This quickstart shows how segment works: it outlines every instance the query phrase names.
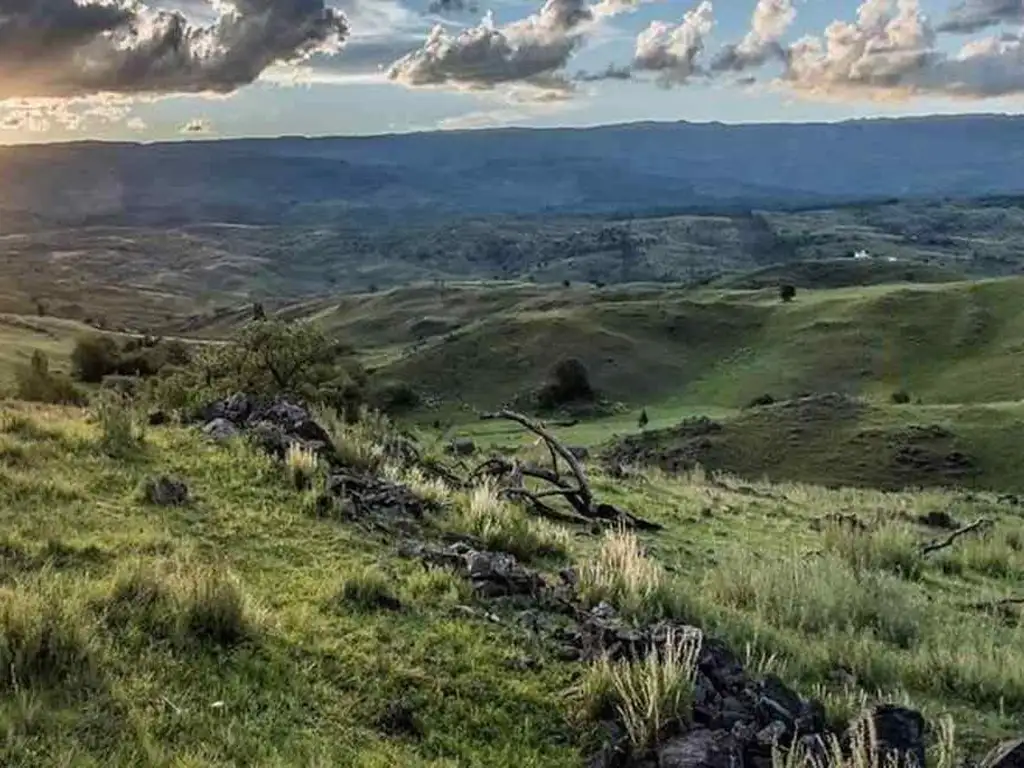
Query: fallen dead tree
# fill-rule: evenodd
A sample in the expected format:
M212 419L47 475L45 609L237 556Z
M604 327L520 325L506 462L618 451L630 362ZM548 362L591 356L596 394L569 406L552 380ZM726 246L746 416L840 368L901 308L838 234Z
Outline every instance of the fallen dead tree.
M514 422L538 436L547 448L551 461L550 468L511 459L493 457L476 467L470 475L469 483L487 476L498 483L500 494L506 498L523 503L542 516L564 522L596 522L618 524L642 530L660 530L661 526L610 504L597 502L579 459L542 425L520 413L508 410L481 414L481 420L505 419ZM561 497L569 506L573 514L561 512L548 502ZM532 489L526 485L527 477L546 487Z

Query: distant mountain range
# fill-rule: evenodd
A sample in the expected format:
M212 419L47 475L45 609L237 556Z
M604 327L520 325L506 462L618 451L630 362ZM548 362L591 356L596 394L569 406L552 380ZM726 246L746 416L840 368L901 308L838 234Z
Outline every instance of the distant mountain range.
M807 124L640 123L585 129L508 129L392 135L366 138L291 138L140 144L87 142L0 148L0 233L89 225L170 226L210 222L252 224L363 226L494 215L581 214L611 215L678 212L734 212L753 208L780 209L892 198L970 197L1024 193L1024 117L983 115L870 120Z

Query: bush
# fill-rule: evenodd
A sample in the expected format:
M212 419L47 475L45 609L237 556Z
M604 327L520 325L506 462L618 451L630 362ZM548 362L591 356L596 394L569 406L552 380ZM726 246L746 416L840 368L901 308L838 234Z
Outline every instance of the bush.
M100 383L104 376L119 373L120 352L114 339L109 336L100 334L92 334L77 340L71 354L72 371L75 378L87 383Z
M260 399L287 396L313 404L330 405L348 412L356 410L364 399L366 376L348 346L329 338L311 323L286 323L278 321L251 322L225 344L204 346L191 362L154 388L154 394L166 396L175 402L159 401L169 407L188 407L243 391Z
M87 402L87 396L66 374L50 372L48 360L45 354L36 350L29 365L20 365L15 368L15 392L17 398L23 401L82 406Z
M891 399L894 404L909 404L912 398L910 394L904 390L899 390L891 394Z
M102 451L113 458L126 458L139 450L144 440L144 428L143 423L127 398L115 392L108 390L101 393L96 402L96 417L102 432L100 442Z
M796 290L795 286L788 284L780 285L779 294L781 300L788 303L794 299L796 295Z
M398 413L416 408L421 404L421 398L419 394L412 386L405 382L394 381L385 383L376 388L370 396L371 405L385 413Z
M588 372L584 364L576 358L567 358L557 362L550 372L549 380L538 392L538 405L543 409L550 409L575 402L595 400L596 395L595 391L591 385Z
M133 398L138 394L140 381L137 377L118 374L111 374L103 377L101 384L102 388L113 392L122 397L129 398Z

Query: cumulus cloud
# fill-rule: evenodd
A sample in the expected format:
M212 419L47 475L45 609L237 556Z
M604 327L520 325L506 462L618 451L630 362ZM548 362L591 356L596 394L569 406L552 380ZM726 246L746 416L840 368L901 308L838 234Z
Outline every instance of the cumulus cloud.
M1024 23L1024 0L962 0L951 9L946 19L937 27L940 32L972 33L985 28L1005 23Z
M710 0L703 0L697 7L686 12L682 21L674 26L656 20L638 35L633 62L633 69L658 73L660 82L664 85L682 84L688 82L692 76L703 71L697 59L704 49L705 39L714 25L713 8Z
M441 25L435 26L421 47L394 62L387 73L390 80L409 86L436 86L445 85L473 89L488 89L507 83L543 81L546 89L553 87L567 88L569 82L557 76L583 41L583 31L594 16L583 0L548 0L538 12L518 21L498 27L489 13L478 25L451 36Z
M845 89L912 89L920 74L933 64L939 54L934 49L935 33L920 10L917 0L898 0L894 8L892 0L865 0L859 8L855 22L835 21L826 28L823 39L812 37L802 38L789 48L784 80L798 89L827 92Z
M785 51L779 42L795 18L796 12L790 0L758 0L752 17L750 30L739 43L726 45L714 58L711 68L716 71L742 72L750 68L762 65L770 58L785 59Z
M347 22L341 13L325 6L323 0L214 0L211 7L216 17L208 24L190 22L182 10L152 10L132 0L0 0L0 100L15 97L73 97L99 93L169 93L230 92L255 80L271 63L300 60L321 49L337 49L347 34Z

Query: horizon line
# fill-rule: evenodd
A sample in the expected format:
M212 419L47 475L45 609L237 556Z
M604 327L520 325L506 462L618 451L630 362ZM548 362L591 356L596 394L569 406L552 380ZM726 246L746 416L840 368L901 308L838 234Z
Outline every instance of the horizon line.
M267 142L291 140L319 141L324 140L338 140L363 141L427 135L514 132L581 132L622 128L688 126L716 126L727 128L778 126L812 126L923 121L927 120L940 121L991 119L1024 119L1024 113L998 112L974 112L952 113L939 112L893 116L868 116L827 120L764 120L760 121L688 120L640 120L597 123L585 125L549 126L511 125L445 129L441 128L416 128L404 131L358 134L325 133L319 134L288 133L271 136L202 136L147 140L79 139L7 143L0 140L0 149L89 145L142 147L175 144L202 144L236 142Z

